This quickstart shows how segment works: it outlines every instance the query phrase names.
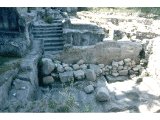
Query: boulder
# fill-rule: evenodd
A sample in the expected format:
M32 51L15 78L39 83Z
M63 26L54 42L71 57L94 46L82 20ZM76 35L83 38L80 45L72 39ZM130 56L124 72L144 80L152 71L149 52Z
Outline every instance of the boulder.
M99 87L101 88L97 88L96 99L96 100L100 102L109 101L110 99L110 97L108 89L105 87Z
M120 70L119 73L119 75L124 76L128 75L128 70Z
M80 69L79 65L77 64L75 64L72 66L74 70L76 70Z
M96 75L95 71L91 69L88 69L85 71L86 79L90 81L95 81L96 79Z
M55 69L55 65L52 61L51 59L47 58L42 58L42 72L44 75L48 75Z
M114 67L118 68L118 62L112 61L112 67Z
M57 72L60 72L58 73L63 72L64 72L64 69L62 65L58 64L57 67Z
M46 85L54 83L54 80L52 76L47 76L43 78L43 84Z
M111 83L121 81L128 80L128 76L118 76L116 77L109 75L107 77L106 75L107 82Z
M73 71L66 71L68 72L60 73L59 72L59 77L62 83L69 82L74 80L73 73Z
M74 71L74 75L77 80L80 80L85 78L85 75L83 70L76 70L78 71Z
M91 85L89 85L84 88L85 93L89 94L93 92L94 91L94 87Z

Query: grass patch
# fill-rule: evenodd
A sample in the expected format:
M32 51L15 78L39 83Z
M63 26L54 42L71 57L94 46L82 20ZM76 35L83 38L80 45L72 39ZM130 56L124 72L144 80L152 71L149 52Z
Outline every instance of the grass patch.
M19 58L11 57L4 57L0 56L0 74L1 74L9 70L14 69L18 67L20 63L20 59Z

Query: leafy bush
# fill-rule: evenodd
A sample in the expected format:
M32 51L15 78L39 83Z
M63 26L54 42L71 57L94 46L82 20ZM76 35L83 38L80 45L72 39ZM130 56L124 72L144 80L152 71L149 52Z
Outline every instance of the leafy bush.
M53 20L52 16L45 16L44 19L45 22L50 24L54 21Z

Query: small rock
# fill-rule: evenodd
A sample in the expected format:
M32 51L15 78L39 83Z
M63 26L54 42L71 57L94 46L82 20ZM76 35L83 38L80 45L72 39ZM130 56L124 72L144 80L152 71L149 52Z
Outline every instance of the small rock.
M123 68L123 66L118 66L118 70L122 70Z
M136 75L134 74L132 75L130 75L130 79L132 79L136 77Z
M95 71L91 69L88 69L85 71L86 79L90 81L95 81L96 79L96 75Z
M144 69L141 73L141 76L144 77L149 76L149 72L148 74L147 70Z
M53 73L51 73L51 75L54 79L58 79L59 78L59 74Z
M59 72L59 77L62 83L73 81L74 81L73 72L74 71L66 71L68 72L60 73Z
M143 78L139 77L138 77L136 81L136 84L138 84L142 82L143 80Z
M119 73L119 75L123 76L127 76L128 74L128 70L120 70Z
M112 67L112 66L108 66L108 67L111 71Z
M73 71L73 69L72 68L67 66L68 67L63 68L67 71Z
M132 75L136 73L132 70L130 70L128 71L129 75Z
M54 80L52 76L47 76L43 78L43 84L46 85L54 83Z
M65 67L69 67L69 65L64 63L62 63L62 65L65 69Z
M125 63L126 66L130 67L131 66L131 62L129 62Z
M60 72L58 73L63 72L64 72L64 69L62 65L58 64L57 67L57 72Z
M96 95L96 99L101 102L105 101L109 101L110 99L109 92L107 88L105 87L100 87L102 88L98 88Z
M83 65L80 65L80 69L84 70L88 68L87 67L85 64L81 64Z
M77 64L80 65L84 64L84 60L82 59L78 61Z
M124 65L124 61L122 60L118 62L119 66L123 66Z
M74 75L76 79L80 80L85 78L85 75L83 70L76 70L78 71L74 71Z
M112 73L112 76L116 77L119 76L119 73Z
M126 66L123 67L124 70L128 70L128 67Z
M92 85L88 85L88 86L84 88L85 93L89 94L93 92L94 91L94 87Z
M112 67L114 67L118 68L118 62L112 61Z
M133 71L137 72L139 70L138 67L134 67L133 69L132 67Z
M131 60L130 58L126 58L125 60L124 58L124 63L128 63L132 61Z
M77 64L75 64L72 66L74 70L76 70L80 69L79 65Z
M99 66L101 69L105 67L105 65L103 64L99 64Z
M136 62L132 60L131 65L133 67L137 66L136 65Z

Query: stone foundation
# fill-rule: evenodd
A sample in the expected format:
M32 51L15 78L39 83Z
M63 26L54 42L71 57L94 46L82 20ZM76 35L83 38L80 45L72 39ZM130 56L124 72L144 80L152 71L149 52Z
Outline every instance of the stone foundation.
M136 61L139 59L139 54L142 49L142 47L140 43L132 42L126 41L128 42L122 41L117 41L119 42L113 41L104 41L106 42L102 42L95 44L97 45L89 46L85 46L79 47L75 46L68 48L66 48L63 52L58 55L56 59L57 59L63 62L68 63L76 63L78 60L83 59L86 63L95 64L95 63L102 64L111 64L112 60L119 61L126 58L130 58Z

